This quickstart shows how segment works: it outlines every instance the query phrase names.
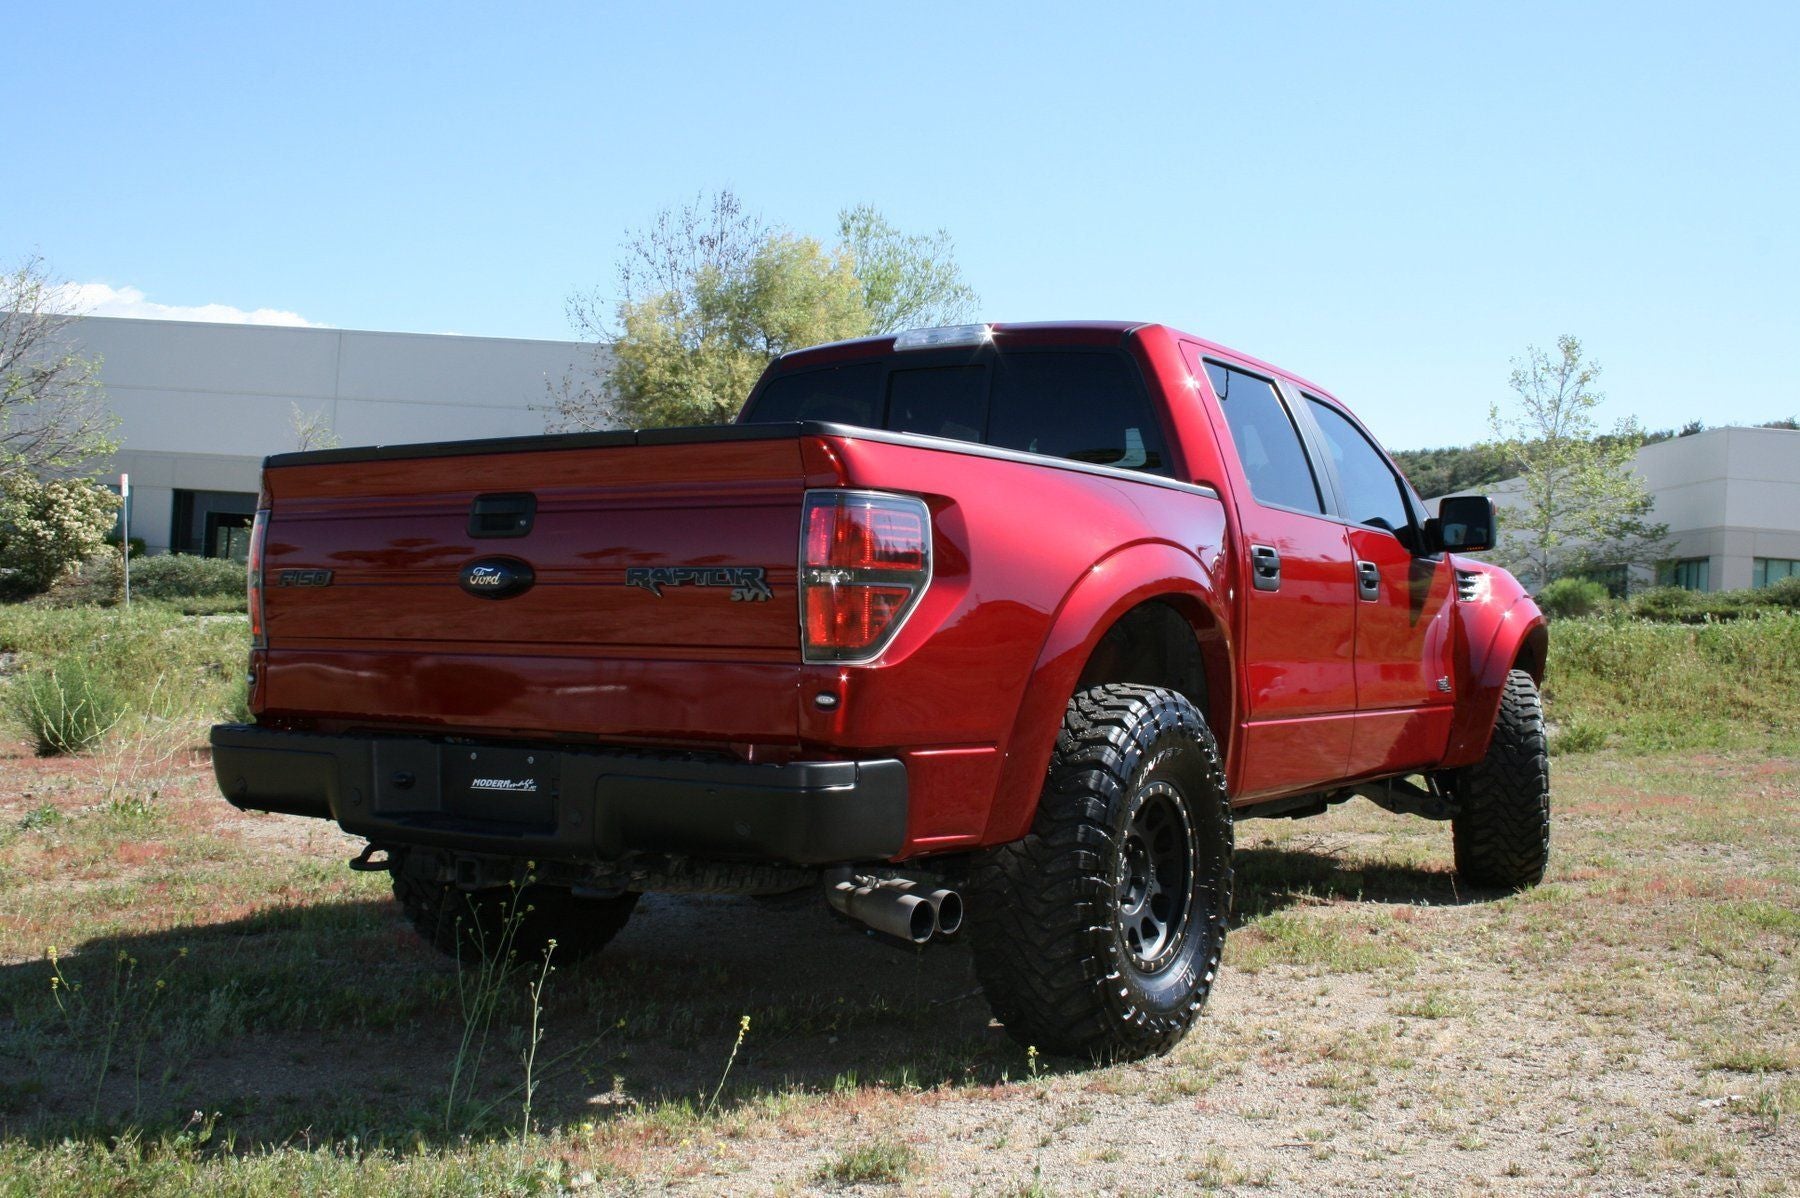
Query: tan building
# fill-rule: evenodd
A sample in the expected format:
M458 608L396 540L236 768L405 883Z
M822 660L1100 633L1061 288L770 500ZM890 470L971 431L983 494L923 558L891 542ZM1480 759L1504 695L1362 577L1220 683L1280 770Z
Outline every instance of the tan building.
M107 472L116 487L120 471L131 475L131 535L143 538L148 551L241 557L257 495L261 461L266 455L298 449L297 423L316 420L346 446L522 435L544 432L550 385L595 365L594 349L584 343L346 330L91 317L76 322L71 336L82 353L99 357L107 405L118 417L121 449Z

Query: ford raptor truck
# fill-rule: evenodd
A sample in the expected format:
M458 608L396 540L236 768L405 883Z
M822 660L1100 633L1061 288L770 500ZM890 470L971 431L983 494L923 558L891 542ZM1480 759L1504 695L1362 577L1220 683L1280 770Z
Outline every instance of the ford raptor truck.
M1539 695L1548 644L1544 617L1507 572L1460 555L1492 545L1495 513L1487 498L1446 498L1433 516L1366 428L1327 390L1276 367L1162 325L1088 322L930 328L789 352L768 366L734 425L304 451L267 459L249 564L251 722L212 729L216 779L236 807L330 819L368 844L354 867L388 871L405 913L430 942L458 954L512 912L520 946L556 938L560 955L596 950L620 930L645 891L780 895L815 887L844 916L906 942L963 932L994 1013L1017 1039L1046 1051L1118 1059L1165 1051L1191 1026L1217 977L1230 914L1234 820L1315 815L1353 797L1450 824L1456 870L1470 887L1525 888L1542 878L1550 845L1547 757Z

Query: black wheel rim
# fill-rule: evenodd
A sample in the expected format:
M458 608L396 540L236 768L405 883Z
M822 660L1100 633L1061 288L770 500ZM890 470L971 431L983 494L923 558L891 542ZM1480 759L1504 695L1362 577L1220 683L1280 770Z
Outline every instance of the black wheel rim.
M1156 973L1176 958L1186 938L1191 920L1197 847L1188 809L1179 791L1167 781L1153 781L1140 788L1135 795L1117 865L1117 930L1129 963L1142 974Z

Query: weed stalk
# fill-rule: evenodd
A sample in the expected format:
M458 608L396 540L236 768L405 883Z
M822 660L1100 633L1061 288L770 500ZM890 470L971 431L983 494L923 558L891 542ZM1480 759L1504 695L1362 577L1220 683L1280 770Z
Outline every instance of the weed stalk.
M719 1082L703 1113L703 1117L710 1115L718 1102L738 1054L750 1028L751 1017L747 1013L741 1017L738 1032Z

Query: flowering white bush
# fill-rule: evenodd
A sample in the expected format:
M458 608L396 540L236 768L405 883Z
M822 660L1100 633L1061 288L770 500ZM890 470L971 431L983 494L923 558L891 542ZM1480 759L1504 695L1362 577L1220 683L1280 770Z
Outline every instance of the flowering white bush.
M113 524L120 500L117 495L91 482L79 479L41 480L21 471L0 480L0 594L17 599L45 590L73 566L99 549Z

